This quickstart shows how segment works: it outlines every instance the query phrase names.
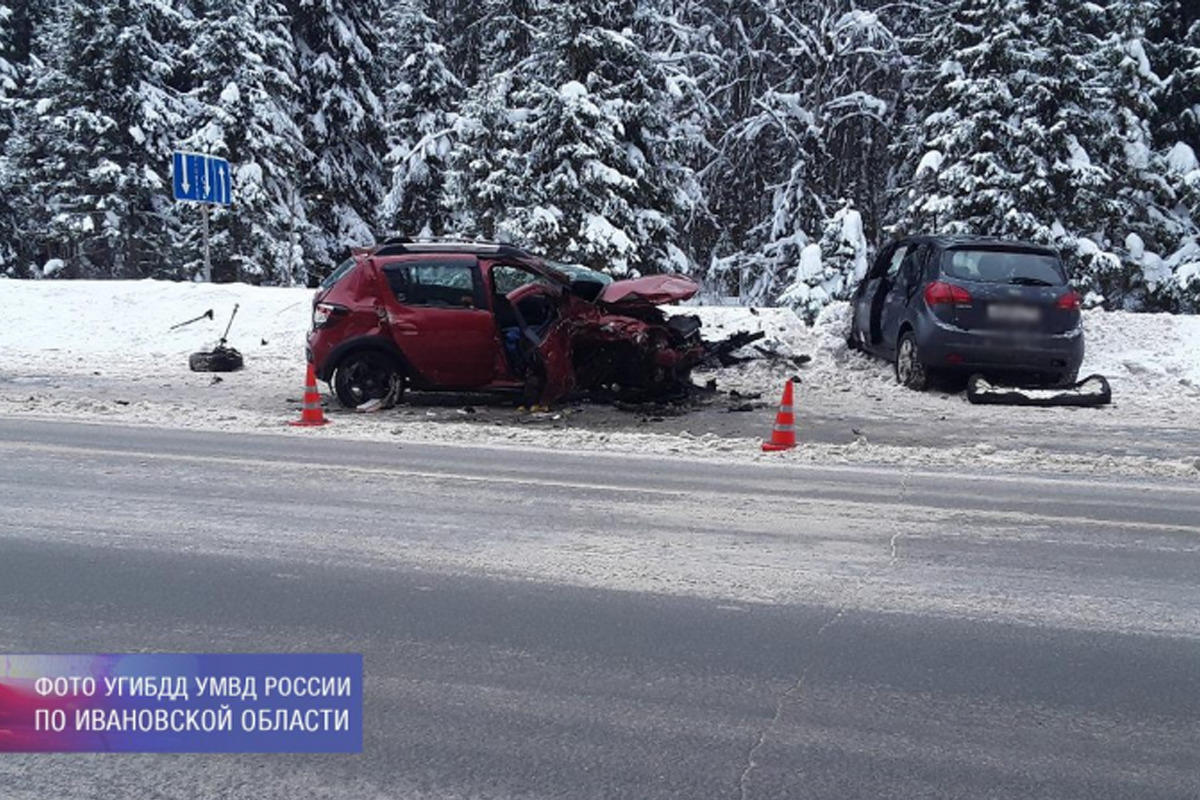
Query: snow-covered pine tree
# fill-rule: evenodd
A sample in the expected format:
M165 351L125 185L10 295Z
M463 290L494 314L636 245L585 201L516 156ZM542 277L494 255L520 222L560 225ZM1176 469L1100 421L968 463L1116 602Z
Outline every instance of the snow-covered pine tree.
M425 5L425 13L434 19L442 36L438 41L446 47L446 62L450 71L467 87L474 87L500 73L508 71L521 64L532 52L535 31L540 23L544 3L534 0L442 0Z
M1179 141L1190 143L1195 148L1200 148L1200 6L1190 0L1159 0L1147 24L1148 54L1155 71L1162 79L1155 92L1158 116L1153 122L1158 147L1169 147Z
M944 57L932 86L919 100L915 123L901 147L907 153L901 175L922 177L904 192L896 226L903 231L935 231L998 235L1058 244L1072 260L1085 289L1092 289L1098 298L1121 271L1120 259L1111 253L1110 224L1121 212L1113 199L1112 176L1088 152L1113 118L1103 99L1095 97L1097 36L1103 29L1100 6L1057 0L1035 3L1024 0L953 0L937 18L923 53L928 62Z
M731 242L734 255L714 260L709 277L719 278L722 270L736 271L740 281L736 289L746 302L773 302L784 285L789 299L820 304L836 297L818 290L810 295L799 287L830 284L825 264L820 275L810 274L814 258L804 248L827 229L840 230L843 216L838 210L842 197L870 210L872 224L878 225L887 188L885 171L879 169L887 155L888 137L902 57L893 35L876 14L856 9L849 3L826 3L798 9L764 0L759 9L764 24L759 35L748 39L741 59L764 62L762 88L745 114L722 138L721 153L725 163L709 186L723 195L722 185L736 184L740 190L726 203L747 195L742 207L755 210L739 242ZM856 280L851 272L838 281L837 297L844 296ZM763 39L780 41L763 53ZM861 226L861 211L853 211ZM749 259L737 254L750 250Z
M810 58L816 38L809 23L819 12L814 1L794 6L781 0L722 0L715 35L721 69L708 89L721 119L720 129L713 133L715 151L700 172L709 208L719 221L719 232L703 276L714 290L739 296L744 304L770 303L787 284L789 266L798 264L803 249L810 241L805 221L825 218L821 198L810 191L808 154L815 149L812 142L817 133L813 111L805 105L802 77L810 72Z
M12 199L17 190L17 175L11 166L8 154L8 142L15 124L15 109L20 78L16 34L16 19L10 4L6 2L0 2L0 275L24 276L24 270L18 272L19 257L16 245L18 238L17 216Z
M1120 260L1120 268L1103 271L1099 294L1126 307L1152 306L1165 308L1173 303L1172 280L1163 256L1174 250L1184 233L1179 217L1174 213L1175 195L1168 179L1166 161L1153 142L1151 125L1157 114L1155 97L1162 82L1149 60L1146 26L1162 13L1161 0L1125 0L1108 4L1106 31L1097 54L1097 80L1093 92L1094 103L1109 110L1110 120L1090 144L1097 160L1110 176L1114 212L1104 225L1113 252ZM1103 263L1113 265L1112 259L1105 257Z
M679 222L679 243L694 266L705 263L719 234L720 225L707 202L707 195L697 170L712 157L711 137L720 131L720 112L710 96L709 87L717 87L722 72L716 30L727 23L718 20L712 3L696 3L689 0L643 0L634 23L643 43L662 70L671 104L664 112L669 128L667 136L674 145L678 160L687 167L687 177L683 185L688 213Z
M879 230L887 195L887 172L879 167L886 162L902 70L907 64L896 37L880 15L857 7L854 2L834 2L816 28L820 38L814 74L806 81L805 91L816 113L819 135L813 140L819 149L812 156L816 186L827 207L836 208L840 198L849 198L867 231ZM844 207L833 214L837 219L846 217ZM839 227L831 216L834 229Z
M507 226L516 209L528 200L527 153L523 152L519 142L530 138L522 129L528 122L528 110L512 107L513 82L521 78L511 68L481 80L469 89L461 108L448 170L446 203L451 215L450 230L489 240L515 237Z
M916 121L900 148L907 161L900 186L905 195L897 226L904 233L935 232L991 233L1016 205L1015 196L1025 179L1012 168L1008 146L1015 137L1016 100L1007 81L1017 62L1022 31L1016 26L1017 0L952 0L936 11L938 20L928 35L921 57L929 63L943 57L932 82L914 104ZM902 179L910 176L924 180L919 186L912 186Z
M868 265L868 245L864 232L862 215L847 200L825 223L818 242L812 243L802 249L789 284L779 297L779 302L794 307L807 322L812 322L823 307L833 300L843 300L848 298L859 280L865 276Z
M48 18L46 3L34 2L9 8L8 24L3 31L10 77L5 92L5 139L0 155L0 190L4 193L1 226L5 228L11 261L4 269L4 274L15 277L42 277L41 269L53 256L53 240L47 228L51 215L40 194L52 187L43 179L52 163L44 158L49 152L46 141L54 138L42 127L41 112L51 107L53 90L63 85L61 73L44 60L50 44L59 42L65 37L66 21L60 17Z
M172 275L166 221L169 203L168 160L181 119L178 98L170 84L178 61L181 16L167 3L111 0L105 4L71 3L59 22L47 21L38 28L37 45L45 59L33 73L28 90L29 99L19 110L12 152L15 165L27 181L22 204L25 234L39 265L62 259L64 277L138 277Z
M1156 149L1164 154L1167 165L1167 179L1177 201L1172 215L1182 229L1180 240L1167 259L1167 267L1172 273L1169 308L1200 313L1200 163L1200 16L1200 6L1185 0L1161 0L1161 8L1148 25L1149 51L1152 65L1162 79L1155 93L1157 115L1151 128Z
M188 149L222 156L230 160L234 185L233 208L211 210L213 278L217 280L244 280L288 285L306 280L301 240L313 234L297 189L308 159L297 120L299 96L292 39L283 5L279 0L209 0L197 6L193 43L183 54L194 86L188 98L193 101L191 130L180 141ZM199 212L195 209L179 209L187 231L187 262L193 274L199 267ZM239 58L212 58L212 53L240 53Z
M529 116L517 129L517 147L528 154L527 188L507 217L508 234L534 248L619 275L686 270L690 264L675 241L677 224L686 213L689 197L683 188L690 178L669 135L668 115L671 100L664 70L647 51L637 32L624 25L636 12L632 0L613 3L602 0L585 0L551 6L523 87L513 96L519 107L529 108Z
M886 157L896 104L895 99L903 58L895 37L877 14L855 8L852 3L834 3L812 30L816 37L810 72L803 85L804 104L814 111L813 135L805 141L811 149L801 158L807 169L805 191L820 200L810 206L812 212L827 208L821 218L801 217L792 226L819 234L822 269L820 279L810 278L804 314L812 320L821 304L848 298L859 280L865 275L868 253L864 223L877 230L886 197L888 176L878 168ZM785 197L785 206L803 207L800 200ZM794 190L801 185L793 181L787 188ZM794 282L788 291L793 294L798 288Z
M381 230L408 234L441 235L451 228L450 211L453 201L447 198L447 169L458 121L458 109L464 93L462 85L448 67L446 47L440 43L438 24L427 12L423 0L406 0L388 10L386 29L394 32L382 47L392 68L384 99L387 110L388 153L385 162L391 171L390 187L380 206L378 217Z
M447 169L444 201L450 213L448 230L491 240L501 237L500 225L509 219L509 207L517 207L527 202L527 154L518 148L530 135L522 130L529 120L529 109L518 106L514 98L532 72L530 58L533 52L534 33L544 22L543 9L533 0L459 0L438 6L437 18L446 33L450 70L465 84L457 112L457 124Z
M291 17L301 88L300 119L305 145L312 155L305 173L298 181L301 200L316 233L304 242L305 257L318 264L331 264L350 246L372 243L375 234L370 224L383 193L382 155L386 152L382 105L378 94L382 86L382 74L376 61L380 3L376 0L286 0L285 6Z
M0 152L1 154L13 127L13 113L16 100L19 79L15 35L16 35L14 13L8 2L0 2Z
M792 284L804 253L820 254L821 277L838 262L842 198L852 201L870 241L887 225L898 231L955 230L1037 238L1062 244L1092 298L1117 306L1200 310L1200 5L1184 0L914 0L900 4L846 0L579 0L565 5L536 0L138 0L0 0L0 55L22 78L0 88L0 202L0 269L16 275L63 260L61 275L191 275L198 256L196 210L169 202L167 149L190 142L248 165L233 213L212 215L218 271L273 282L300 278L297 262L324 264L344 246L368 241L378 226L505 237L616 270L650 270L700 262L711 289L739 293L744 301L771 302ZM881 186L896 190L887 214L877 207ZM303 241L303 260L287 244L293 232ZM376 218L390 185L389 221Z

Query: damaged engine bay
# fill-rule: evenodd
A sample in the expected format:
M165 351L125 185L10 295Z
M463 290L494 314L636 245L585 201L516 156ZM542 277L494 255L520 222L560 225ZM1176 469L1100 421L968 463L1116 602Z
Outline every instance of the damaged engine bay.
M623 292L615 303L601 299L599 315L584 314L572 324L571 344L575 394L585 395L594 401L611 401L621 407L633 404L683 402L698 390L711 391L711 386L700 387L692 382L691 371L699 366L729 366L747 359L733 353L762 338L766 334L740 331L718 340L705 340L700 317L692 314L666 314L662 307L665 303L690 298L698 287L689 279L670 275L670 291L665 290L658 276L650 278L612 284L623 290L622 284L642 284L659 287L659 291Z

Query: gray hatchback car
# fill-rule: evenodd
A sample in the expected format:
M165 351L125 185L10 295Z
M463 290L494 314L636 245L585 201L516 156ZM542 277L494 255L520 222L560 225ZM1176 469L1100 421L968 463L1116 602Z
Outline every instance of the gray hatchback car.
M866 277L860 282L854 298L850 345L894 362L897 381L912 389L923 390L933 372L985 373L1021 383L1064 384L1075 382L1085 352L1078 293L1070 287L1062 261L1054 250L1030 243L975 237L919 236L901 239L883 247Z

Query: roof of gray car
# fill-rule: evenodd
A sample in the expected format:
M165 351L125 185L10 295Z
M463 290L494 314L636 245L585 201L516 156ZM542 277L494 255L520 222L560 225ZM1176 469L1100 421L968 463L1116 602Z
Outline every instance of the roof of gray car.
M1046 245L1017 239L989 236L948 234L934 234L932 235L918 235L902 237L901 241L910 241L927 242L942 248L956 248L977 245L984 245L990 247L1010 247L1015 249L1044 251L1050 253L1057 252L1051 247Z

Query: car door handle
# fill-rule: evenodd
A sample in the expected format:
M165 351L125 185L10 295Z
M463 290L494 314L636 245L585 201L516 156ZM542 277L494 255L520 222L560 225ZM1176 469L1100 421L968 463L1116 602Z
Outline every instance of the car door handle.
M419 331L418 327L409 323L394 323L390 326L394 332L400 335L416 335Z

